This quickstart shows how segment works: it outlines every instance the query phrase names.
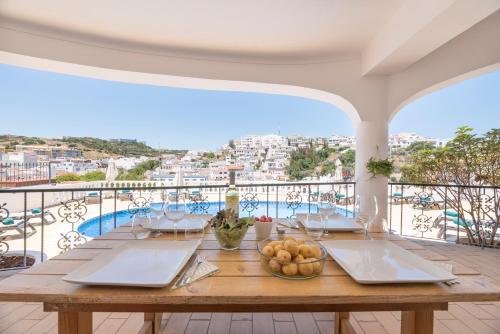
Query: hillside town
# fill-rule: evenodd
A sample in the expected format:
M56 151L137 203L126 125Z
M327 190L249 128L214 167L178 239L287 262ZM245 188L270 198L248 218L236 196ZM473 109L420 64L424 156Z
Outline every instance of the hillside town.
M267 135L251 135L232 140L215 151L197 150L189 150L184 154L159 154L155 157L147 156L122 156L99 159L88 159L82 150L66 145L51 146L47 144L29 145L17 144L14 150L7 150L5 146L0 146L0 182L5 186L14 187L47 183L62 175L73 174L80 175L101 171L105 173L110 160L117 171L125 172L132 169L140 164L153 159L159 161L159 166L153 170L147 171L144 176L145 180L161 181L168 185L190 185L223 184L228 182L228 166L236 166L238 182L260 183L290 181L286 171L292 152L302 149L313 148L317 150L325 148L335 149L339 151L356 149L354 136L333 135L328 137L283 136L275 134ZM390 152L406 148L415 143L426 142L436 147L443 147L447 140L425 137L412 133L401 133L389 137ZM332 161L334 172L317 178L307 177L305 181L316 179L323 181L337 181L346 180L350 175L342 174L342 162L337 158ZM110 143L139 143L134 139L109 139Z

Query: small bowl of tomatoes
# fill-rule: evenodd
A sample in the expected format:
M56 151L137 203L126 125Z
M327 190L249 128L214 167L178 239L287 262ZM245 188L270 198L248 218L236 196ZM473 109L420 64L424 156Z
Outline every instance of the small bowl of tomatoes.
M256 236L257 240L261 240L268 239L270 236L272 231L273 225L274 227L273 219L270 217L264 215L260 217L256 217L254 225L256 233Z

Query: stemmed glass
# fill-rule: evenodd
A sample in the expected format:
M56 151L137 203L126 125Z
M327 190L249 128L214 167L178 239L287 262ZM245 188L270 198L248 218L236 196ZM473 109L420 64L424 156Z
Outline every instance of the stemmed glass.
M185 240L203 240L205 229L206 222L203 218L199 217L195 217L190 219L188 220L190 221L185 221L184 228Z
M361 213L361 200L360 195L357 195L355 199L354 208L355 221L363 226L363 230L364 236L363 235L364 240L368 240L369 239L368 232L368 226L369 216Z
M328 229L328 223L330 218L334 216L335 212L335 207L327 207L325 208L320 208L319 211L320 215L321 215L324 221L324 235L328 235L329 234Z
M169 209L165 211L165 215L168 220L172 221L173 225L174 233L174 240L177 240L177 223L182 220L185 216L185 214L186 214L184 210L179 210L178 206L177 204L175 210L171 210L169 206L168 208ZM185 204L181 204L181 209L184 205L185 208ZM181 201L185 202L185 199Z
M159 208L156 208L152 206L150 208L151 213L154 213L154 217L156 221L156 229L155 229L153 234L152 235L153 238L156 238L162 236L163 234L160 230L160 225L161 219L165 214L164 208L164 204L161 204L163 205Z
M148 225L150 222L150 218L143 214L137 214L137 213L132 216L132 220L131 231L135 238L136 239L147 239L150 234L150 230L146 228L144 228L144 225Z
M325 228L325 221L323 218L321 214L307 214L306 218L306 222L305 225L307 234L313 238L315 240L320 240L323 235Z

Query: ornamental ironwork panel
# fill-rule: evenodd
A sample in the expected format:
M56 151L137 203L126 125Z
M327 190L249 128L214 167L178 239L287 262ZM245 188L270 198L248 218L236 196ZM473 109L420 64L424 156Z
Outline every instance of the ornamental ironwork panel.
M412 223L414 230L416 230L422 234L431 230L433 224L432 217L426 215L422 213L423 214L415 215L414 216L413 220L412 218Z
M151 197L148 198L141 196L133 199L131 203L129 204L128 208L128 212L132 215L134 215L140 213L145 213L149 212L150 208L151 201Z
M2 203L4 204L0 204L0 223L2 223L5 219L9 218L10 214L9 210L6 207L7 203ZM0 256L2 256L6 254L9 250L9 244L5 241L5 237L0 237Z
M300 192L294 190L287 193L286 201L287 207L293 210L295 214L295 210L301 206L302 202L302 196Z
M416 195L412 198L413 208L415 209L419 209L423 210L428 209L434 206L436 202L431 192L422 191L420 192L414 194Z
M416 192L412 199L412 208L420 211L420 214L415 214L411 222L414 230L420 233L423 238L425 233L433 230L434 223L433 217L428 215L424 213L424 211L434 206L436 202L432 193L424 190Z
M260 201L259 200L257 194L249 192L243 195L241 200L240 201L241 210L247 212L250 216L252 212L258 209Z
M487 214L494 211L494 197L487 194L482 194L477 197L477 198L479 214L484 213L482 214Z
M4 256L9 250L9 244L3 239L5 238L1 238L0 241L0 257Z
M57 212L63 223L67 223L71 224L71 230L65 233L60 233L61 237L58 241L57 246L61 249L61 253L65 252L79 245L86 243L87 240L83 233L78 232L75 228L75 224L76 224L84 220L88 210L83 200L71 199L62 203Z
M189 198L189 203L186 207L186 209L189 209L189 213L192 214L207 214L210 207L210 204L208 200L208 196L204 196L200 194L198 195L190 195Z
M82 200L70 199L69 201L63 202L61 206L58 210L58 215L62 218L60 222L64 222L74 224L79 222L83 220L87 212L87 208L85 204Z
M87 241L86 237L81 233L75 230L71 230L66 233L60 233L61 237L58 242L58 246L61 250L61 252L65 252L74 248L77 246L81 245L86 243Z
M6 208L7 204L8 203L2 203L4 204L0 204L0 224L4 220L8 218L9 218L10 214L9 210Z

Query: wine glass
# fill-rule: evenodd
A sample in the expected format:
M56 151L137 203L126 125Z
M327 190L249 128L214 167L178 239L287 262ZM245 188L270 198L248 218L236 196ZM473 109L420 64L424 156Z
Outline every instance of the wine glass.
M162 206L159 208L152 206L150 208L151 213L154 214L154 217L156 221L156 225L155 223L156 228L154 231L154 232L152 235L153 238L156 238L162 236L163 234L160 230L160 223L161 219L164 215L164 207L162 203Z
M185 240L203 240L205 229L205 228L207 224L206 220L200 217L195 217L184 220L182 225L184 229L184 232Z
M369 216L366 214L361 212L361 199L360 195L356 195L356 197L354 205L354 209L355 221L359 224L363 226L363 236L364 240L368 240L369 239L368 232L368 226Z
M306 219L305 225L306 233L315 240L320 240L323 235L325 228L325 221L322 216L321 214L307 214Z
M165 213L166 218L171 221L172 221L173 225L174 233L174 240L177 240L177 223L183 219L185 215L185 211L181 210L167 210Z
M324 234L325 236L329 234L328 231L328 223L331 217L332 218L334 216L335 212L335 207L326 207L324 208L319 208L319 212L322 217L324 221L325 228L324 229Z
M149 217L146 216L142 214L135 214L132 216L131 233L134 235L135 239L144 239L148 238L150 234L150 230L146 228L145 227L145 226L149 226L150 221Z

